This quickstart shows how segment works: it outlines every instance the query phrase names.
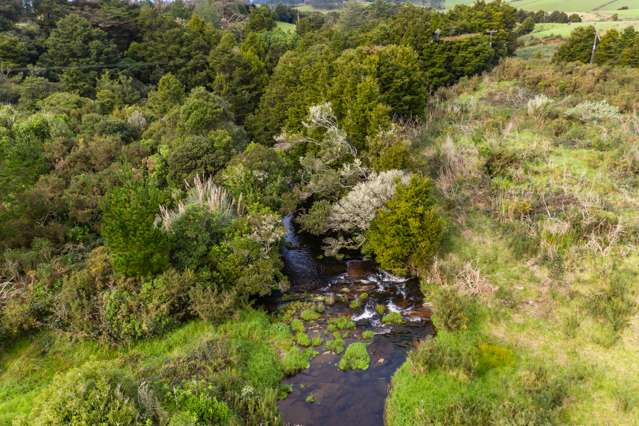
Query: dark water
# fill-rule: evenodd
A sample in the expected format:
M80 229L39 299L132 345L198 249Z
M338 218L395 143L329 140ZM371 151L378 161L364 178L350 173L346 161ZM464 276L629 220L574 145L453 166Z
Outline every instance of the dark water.
M282 417L286 425L323 426L384 426L384 405L391 377L406 359L407 353L417 340L433 333L429 309L425 307L416 281L397 278L373 268L363 272L357 279L346 274L346 262L324 259L320 259L321 253L316 241L296 234L291 217L286 217L284 221L287 231L287 246L283 254L292 289L285 300L312 300L333 295L337 302L332 305L326 305L325 315L307 330L309 335L317 334L328 337L325 327L327 319L339 315L350 315L358 327L345 341L346 345L355 341L361 341L361 331L372 330L376 334L368 348L371 361L368 370L343 372L336 367L342 355L326 351L322 346L315 348L320 354L311 361L311 367L288 379L284 382L292 386L292 392L279 404ZM375 310L376 304L383 304L387 311L400 312L405 319L404 324L390 326L382 324L381 317ZM364 292L370 296L358 309L350 309L347 302ZM280 305L286 303L279 299L271 302ZM315 401L311 403L305 400L310 394Z

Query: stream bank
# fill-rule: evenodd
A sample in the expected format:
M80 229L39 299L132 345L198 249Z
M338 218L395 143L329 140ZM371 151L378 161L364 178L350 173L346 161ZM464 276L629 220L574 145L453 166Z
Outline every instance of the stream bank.
M311 426L335 426L359 424L374 426L384 424L384 405L392 375L402 364L416 341L434 333L430 319L430 311L425 305L417 280L398 278L379 270L372 264L355 260L347 262L323 258L317 241L297 233L291 215L283 219L287 231L286 244L282 254L285 261L285 269L291 284L290 291L286 295L272 298L267 302L271 311L291 311L298 320L300 311L295 311L295 306L313 306L317 313L313 318L306 318L302 332L319 343L312 347L317 353L307 369L285 380L291 391L279 404L281 415L285 424ZM344 347L355 342L366 342L370 361L367 370L339 370L338 365L343 353L336 353L333 347L327 347L334 338L343 339ZM336 329L336 319L343 319L340 324Z

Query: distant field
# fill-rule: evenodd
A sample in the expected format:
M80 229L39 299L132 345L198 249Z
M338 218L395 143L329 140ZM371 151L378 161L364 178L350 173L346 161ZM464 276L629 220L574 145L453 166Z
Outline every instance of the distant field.
M587 12L597 10L606 10L610 11L617 10L622 7L627 7L630 9L639 9L639 0L617 0L613 1L607 0L511 0L510 3L515 7L528 10L541 10L552 11L556 10L570 12ZM445 0L446 7L452 7L459 4L473 4L476 0Z
M621 30L629 26L633 26L637 29L639 29L639 20L634 20L630 21L610 21L588 22L568 24L550 23L536 24L534 32L524 37L524 40L534 38L567 37L577 28L581 26L594 25L598 31L603 32L613 28Z

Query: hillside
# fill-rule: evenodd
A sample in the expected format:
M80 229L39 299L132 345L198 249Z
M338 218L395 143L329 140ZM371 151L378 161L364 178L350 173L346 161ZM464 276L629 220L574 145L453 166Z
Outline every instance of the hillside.
M533 424L606 424L631 425L639 423L639 319L635 313L639 298L639 260L637 248L639 231L639 167L637 101L632 95L639 85L639 71L626 69L606 71L588 65L553 66L543 61L507 60L489 74L445 90L433 105L432 122L422 133L422 153L448 201L449 214L457 227L447 254L439 258L421 285L426 294L443 285L458 289L463 294L453 303L435 299L436 325L441 324L437 338L421 344L394 378L387 406L389 425L446 424L454 417L457 424L510 424L525 420Z

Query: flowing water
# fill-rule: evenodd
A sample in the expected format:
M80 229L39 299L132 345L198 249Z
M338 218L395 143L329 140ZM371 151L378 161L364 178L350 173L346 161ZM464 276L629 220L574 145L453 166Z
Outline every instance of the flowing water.
M324 349L323 345L315 348L320 354L312 360L309 368L285 381L293 389L285 400L280 401L280 411L285 424L311 426L349 426L354 425L369 426L384 425L384 403L392 375L401 366L415 341L434 333L430 321L430 311L424 305L417 281L394 277L363 262L352 262L348 268L347 263L331 259L320 259L321 255L317 242L296 233L291 216L284 218L287 234L287 246L283 252L286 268L291 284L290 292L283 298L277 298L271 301L271 306L281 306L291 300L337 300L332 304L327 304L324 316L306 329L309 335L330 336L325 329L327 319L339 315L350 315L358 326L345 340L346 345L355 341L362 341L361 332L370 329L376 334L367 348L371 359L368 370L343 372L336 367L342 354L335 354ZM385 312L400 312L404 318L404 325L384 325L375 305L385 305ZM350 309L347 302L366 292L369 296L358 309ZM307 402L308 395L312 395L313 402Z

